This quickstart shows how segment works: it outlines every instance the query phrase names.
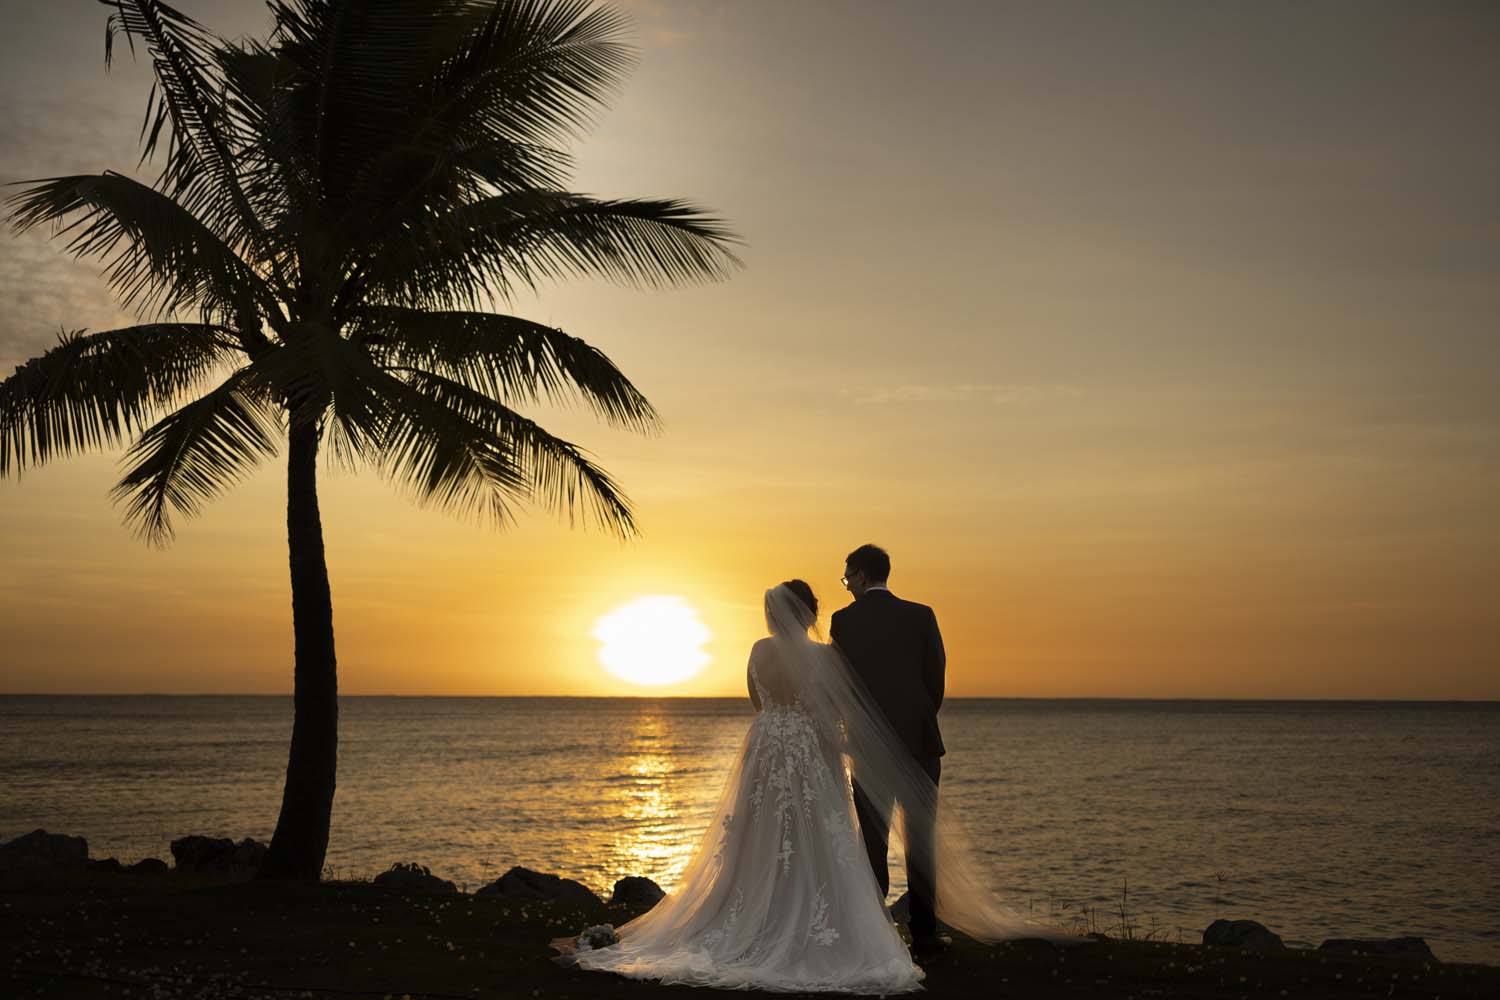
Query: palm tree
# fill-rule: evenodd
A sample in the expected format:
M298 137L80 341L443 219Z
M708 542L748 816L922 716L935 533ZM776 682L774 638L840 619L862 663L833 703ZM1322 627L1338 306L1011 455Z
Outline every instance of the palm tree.
M287 442L287 521L295 655L294 724L282 805L261 877L317 880L322 874L335 787L338 711L332 608L317 494L317 454L346 468L371 467L421 503L502 525L527 502L583 516L622 536L635 530L630 504L613 479L580 448L547 432L517 409L539 400L579 400L612 425L646 432L657 424L651 404L604 354L558 329L483 309L545 279L588 274L646 286L722 277L738 264L724 223L677 200L602 200L565 191L571 162L562 148L578 135L632 62L619 14L574 0L269 0L274 27L265 41L227 42L159 0L101 0L108 7L106 62L117 36L148 51L155 75L142 132L142 164L165 142L164 166L151 185L116 172L28 181L8 202L17 232L50 223L73 255L100 257L118 299L148 322L115 331L69 333L0 384L0 474L132 437L123 477L111 494L140 538L159 547L171 541L173 514L192 515Z

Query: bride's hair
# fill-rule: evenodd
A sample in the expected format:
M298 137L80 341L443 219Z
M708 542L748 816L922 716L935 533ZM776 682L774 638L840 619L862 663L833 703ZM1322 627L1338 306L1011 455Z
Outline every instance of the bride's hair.
M785 580L780 586L790 591L797 599L801 606L795 609L804 629L812 627L817 618L818 602L809 584L800 579ZM769 601L771 592L767 593L766 619L769 630L773 633L779 632L776 622L776 618L772 615Z

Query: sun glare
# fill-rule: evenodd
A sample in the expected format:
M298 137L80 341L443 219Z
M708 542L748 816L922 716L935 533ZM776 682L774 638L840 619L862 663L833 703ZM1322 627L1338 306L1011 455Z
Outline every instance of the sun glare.
M697 675L711 659L702 647L711 637L711 633L700 619L697 610L680 597L669 595L645 595L617 607L598 619L590 634L600 642L597 658L607 671L618 678L643 686L662 686L687 680Z

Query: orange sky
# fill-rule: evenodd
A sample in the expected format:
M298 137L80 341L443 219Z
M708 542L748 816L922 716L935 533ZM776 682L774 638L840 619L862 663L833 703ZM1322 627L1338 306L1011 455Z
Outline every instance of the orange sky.
M636 439L573 413L543 413L547 425L592 449L637 502L644 537L624 544L535 515L503 534L411 506L375 477L325 476L322 492L344 693L638 694L601 672L588 631L599 614L640 593L681 594L714 632L707 671L667 694L739 694L764 587L798 574L834 609L843 554L865 540L891 549L894 591L935 606L949 644L952 694L1016 696L1499 698L1500 415L1494 317L1500 314L1500 143L1490 125L1500 18L1478 6L1358 4L1359 12L1163 7L636 3L642 64L579 155L579 191L691 197L726 215L748 239L745 271L724 285L646 293L580 281L507 308L562 327L607 351L663 411L665 434ZM0 482L0 691L285 692L292 686L283 468L271 464L180 531L165 553L134 542L104 495L118 476L115 455L89 455ZM30 11L0 44L0 181L133 164L145 74L125 64L104 75L99 9ZM59 327L122 325L92 264L73 264L40 234L0 239L0 372L48 345ZM183 3L184 9L230 35L263 29L257 4Z

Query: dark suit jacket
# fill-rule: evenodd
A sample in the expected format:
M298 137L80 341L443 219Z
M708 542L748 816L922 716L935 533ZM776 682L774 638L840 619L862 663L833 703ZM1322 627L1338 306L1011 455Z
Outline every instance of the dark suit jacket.
M913 756L922 759L945 754L936 714L943 699L945 676L945 651L935 615L930 607L896 597L888 591L873 590L831 616L830 637L844 653Z

